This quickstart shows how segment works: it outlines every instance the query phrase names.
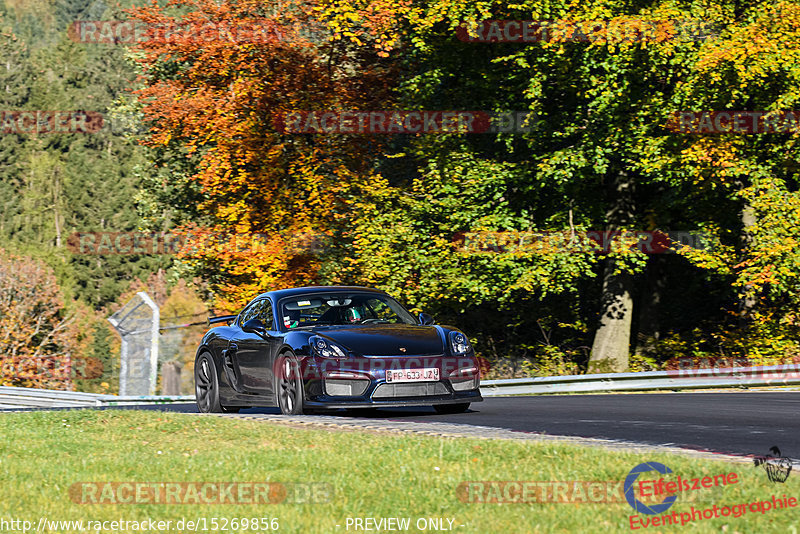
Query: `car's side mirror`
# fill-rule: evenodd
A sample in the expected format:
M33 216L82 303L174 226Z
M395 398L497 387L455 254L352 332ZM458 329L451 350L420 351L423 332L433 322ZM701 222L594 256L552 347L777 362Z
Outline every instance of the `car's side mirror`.
M249 333L253 333L264 336L266 335L267 330L265 326L260 319L254 318L245 322L242 326L242 331Z
M436 322L435 321L433 317L425 313L420 313L418 317L419 323L421 325L432 325Z

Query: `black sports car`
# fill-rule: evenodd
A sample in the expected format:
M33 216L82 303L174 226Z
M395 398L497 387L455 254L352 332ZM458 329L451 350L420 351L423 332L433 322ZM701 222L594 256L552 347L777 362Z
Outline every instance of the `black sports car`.
M454 327L435 325L432 317L422 313L417 320L395 300L383 292L366 287L306 287L268 292L256 297L239 314L209 319L211 323L228 323L209 330L202 339L195 359L195 388L198 407L203 412L234 412L244 407L277 405L283 414L300 414L324 409L394 407L428 405L443 413L466 412L471 402L482 401L479 389L479 366L467 336Z

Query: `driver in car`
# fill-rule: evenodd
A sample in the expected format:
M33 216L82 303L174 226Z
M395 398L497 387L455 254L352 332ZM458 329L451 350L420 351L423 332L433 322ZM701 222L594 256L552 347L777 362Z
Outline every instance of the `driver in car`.
M353 324L358 323L362 320L362 316L358 309L354 308L346 308L344 315L344 319L346 323Z

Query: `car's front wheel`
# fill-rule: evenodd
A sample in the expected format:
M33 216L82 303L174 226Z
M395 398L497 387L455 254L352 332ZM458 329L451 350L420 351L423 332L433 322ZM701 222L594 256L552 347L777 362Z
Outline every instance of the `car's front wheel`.
M282 413L286 415L299 415L303 414L305 410L304 403L304 389L298 360L293 354L289 353L282 354L278 361L276 377L276 388L278 405Z
M435 405L434 408L438 414L449 414L462 413L467 411L471 403L465 403L450 404L440 405Z

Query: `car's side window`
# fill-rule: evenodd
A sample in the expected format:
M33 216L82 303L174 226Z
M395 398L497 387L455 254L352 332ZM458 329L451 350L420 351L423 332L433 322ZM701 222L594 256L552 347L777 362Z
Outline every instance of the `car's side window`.
M241 313L240 326L251 319L258 318L265 326L269 330L274 329L274 323L272 311L272 306L271 302L268 298L264 298L253 303Z
M272 305L271 301L267 298L261 301L261 304L259 308L258 317L262 322L268 330L274 330L274 319L273 314Z
M383 301L379 299L369 299L366 303L375 318L381 320L388 322L400 322L400 320L396 313Z
M260 300L249 305L240 315L240 320L239 325L241 326L245 324L249 320L258 317L258 312L260 305L262 301Z

